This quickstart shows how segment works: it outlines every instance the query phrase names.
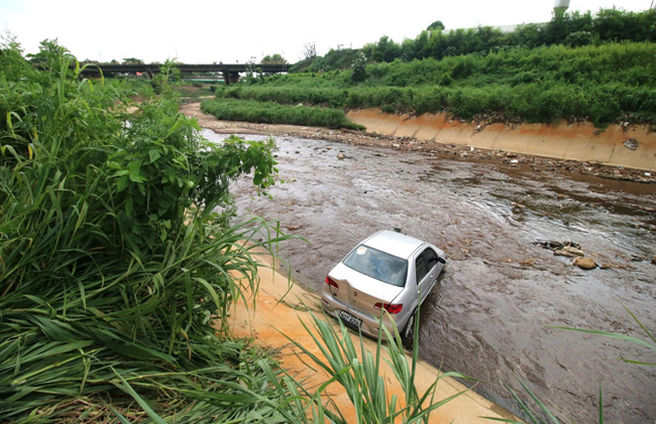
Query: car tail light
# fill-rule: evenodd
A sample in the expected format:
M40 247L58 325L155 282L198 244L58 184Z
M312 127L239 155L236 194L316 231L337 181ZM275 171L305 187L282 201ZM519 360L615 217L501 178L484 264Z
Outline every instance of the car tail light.
M390 314L396 314L401 312L403 305L404 304L390 304L378 302L374 306L374 308L379 309L383 309L387 310Z
M333 280L329 277L327 275L325 282L330 286L332 286L336 288L339 288L338 284Z

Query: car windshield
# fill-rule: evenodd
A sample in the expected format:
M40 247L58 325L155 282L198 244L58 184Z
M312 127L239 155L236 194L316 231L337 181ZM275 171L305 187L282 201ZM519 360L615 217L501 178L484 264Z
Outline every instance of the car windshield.
M364 245L359 245L343 262L345 265L361 273L386 283L401 287L405 286L406 277L408 262L403 259L383 252Z

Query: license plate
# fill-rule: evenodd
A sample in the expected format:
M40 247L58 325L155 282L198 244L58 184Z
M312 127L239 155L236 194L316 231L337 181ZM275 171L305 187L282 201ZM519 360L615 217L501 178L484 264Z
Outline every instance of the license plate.
M362 321L359 318L355 317L348 313L344 311L340 311L339 315L338 315L341 320L346 324L358 328L360 327Z

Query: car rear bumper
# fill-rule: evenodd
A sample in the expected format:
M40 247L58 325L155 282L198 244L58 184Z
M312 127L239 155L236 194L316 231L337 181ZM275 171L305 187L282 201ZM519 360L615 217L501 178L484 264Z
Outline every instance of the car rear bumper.
M362 312L342 302L336 298L327 290L323 290L321 294L322 306L325 312L332 317L339 318L339 312L344 311L361 321L359 328L363 334L373 338L377 338L379 330L379 318ZM400 332L401 327L398 322L392 323L389 316L383 316L383 322L386 327L393 335L395 323ZM357 331L357 329L342 320L347 326ZM386 339L384 331L381 338Z

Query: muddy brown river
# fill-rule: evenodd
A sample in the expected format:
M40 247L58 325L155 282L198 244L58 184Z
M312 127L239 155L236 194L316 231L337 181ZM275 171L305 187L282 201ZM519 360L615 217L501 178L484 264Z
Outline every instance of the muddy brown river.
M445 273L422 307L419 340L421 358L445 370L455 370L481 380L474 389L514 412L520 412L503 382L521 393L515 374L564 422L597 423L599 385L603 392L604 419L614 423L653 423L656 418L656 368L619 362L620 357L656 363L655 351L615 339L557 329L553 326L583 327L647 338L623 306L629 308L653 333L656 328L656 266L650 262L656 251L656 185L622 182L570 174L563 170L539 171L517 165L437 157L382 148L360 147L318 140L277 137L277 157L282 183L268 190L272 198L257 196L247 182L237 183L234 188L241 217L255 214L280 221L283 229L308 241L294 240L281 245L280 256L288 261L293 278L318 293L330 268L359 241L377 230L399 228L404 233L429 241L445 250L449 258ZM538 240L573 241L602 267L587 272L572 265L572 258L557 256L534 242ZM204 136L217 141L225 137L204 129Z

